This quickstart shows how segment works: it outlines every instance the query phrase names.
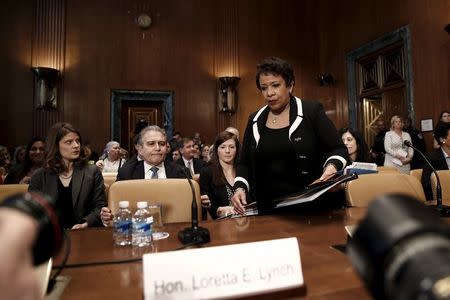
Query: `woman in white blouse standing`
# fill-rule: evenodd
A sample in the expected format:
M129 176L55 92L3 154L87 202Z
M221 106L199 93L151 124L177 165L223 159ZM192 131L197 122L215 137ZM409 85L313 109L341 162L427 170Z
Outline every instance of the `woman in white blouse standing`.
M386 153L385 156L384 166L390 166L395 167L402 173L409 174L410 170L410 163L412 159L414 152L412 148L408 147L403 144L406 139L411 143L411 138L408 133L403 131L403 124L402 119L396 115L391 118L391 130L386 133L384 141L384 145Z
M103 173L112 172L118 172L118 169L125 163L125 159L122 159L120 153L120 144L115 141L111 141L106 144L103 157L105 157L104 158L96 162L97 168L98 166Z

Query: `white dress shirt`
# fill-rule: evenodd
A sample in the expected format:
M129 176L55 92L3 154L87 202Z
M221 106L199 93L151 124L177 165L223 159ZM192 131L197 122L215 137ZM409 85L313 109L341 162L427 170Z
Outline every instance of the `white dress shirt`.
M155 165L148 164L145 160L144 162L144 169L145 179L151 179L152 175L152 171L151 168ZM156 165L156 166L158 169L157 173L158 177L158 179L165 179L167 178L165 170L164 163L160 163L162 164Z
M182 158L184 162L184 164L186 167L190 169L191 175L194 175L195 173L193 163L193 159L189 160L185 159L183 156ZM190 163L190 168L189 168L188 163L189 161Z

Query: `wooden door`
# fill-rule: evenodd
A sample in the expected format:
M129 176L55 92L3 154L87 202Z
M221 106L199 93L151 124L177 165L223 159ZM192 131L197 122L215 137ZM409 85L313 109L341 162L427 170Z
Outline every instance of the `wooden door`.
M135 135L135 131L137 126L139 122L145 122L149 125L157 125L163 128L163 103L154 101L150 102L134 101L123 101L122 104L121 121L122 125L121 130L121 141L122 147L128 150L131 156L134 152L133 139Z

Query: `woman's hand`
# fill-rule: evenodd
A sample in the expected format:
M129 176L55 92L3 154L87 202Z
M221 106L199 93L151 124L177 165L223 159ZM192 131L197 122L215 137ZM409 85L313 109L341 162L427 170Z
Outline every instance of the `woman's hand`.
M337 171L337 170L334 164L328 164L325 168L323 173L321 177L320 176L319 181L325 181L332 177Z
M246 199L246 194L244 189L242 188L238 188L231 199L231 201L233 205L236 212L242 215L245 215L245 210L244 205L246 205L247 204Z
M71 230L75 230L87 228L88 227L88 223L86 221L85 223L79 224L75 224L71 229Z
M210 199L209 199L208 195L204 194L206 195L201 195L201 203L202 207L207 208L209 208L211 205Z
M216 211L218 217L221 217L230 215L235 214L235 210L233 206L222 206L217 209L217 213Z
M98 161L94 164L102 171L104 168L104 162L101 160Z
M100 214L100 215L102 222L105 227L109 227L112 226L112 221L114 216L111 211L108 207L102 207Z

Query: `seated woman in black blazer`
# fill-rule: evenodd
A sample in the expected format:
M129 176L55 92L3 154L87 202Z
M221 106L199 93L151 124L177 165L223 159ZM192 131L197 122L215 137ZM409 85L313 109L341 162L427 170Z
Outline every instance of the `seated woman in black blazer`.
M225 131L219 134L215 141L213 148L214 154L211 159L210 164L202 168L200 174L200 184L202 199L202 205L207 207L212 217L215 219L222 216L234 213L234 209L231 202L231 198L234 194L233 185L236 175L236 167L237 153L239 153L239 143L236 135Z
M71 125L67 123L56 123L49 131L46 144L47 148L47 154L45 166L37 171L32 175L29 187L29 191L38 191L50 196L59 218L60 223L64 228L79 229L94 226L101 226L100 213L101 207L107 206L105 195L103 178L99 169L94 165L88 164L84 149L81 144L81 138L79 132Z

